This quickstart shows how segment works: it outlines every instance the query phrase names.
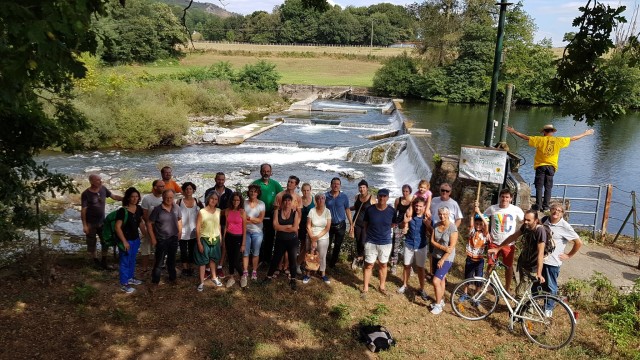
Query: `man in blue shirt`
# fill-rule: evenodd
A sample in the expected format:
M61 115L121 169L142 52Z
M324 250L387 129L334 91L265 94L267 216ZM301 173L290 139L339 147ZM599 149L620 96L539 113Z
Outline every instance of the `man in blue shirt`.
M387 273L387 264L391 251L392 246L391 231L393 222L395 215L394 207L386 205L389 198L389 190L384 188L378 191L376 204L366 209L364 221L365 254L364 279L364 284L361 295L364 299L367 293L372 272L376 259L379 263L379 269L380 283L379 290L383 295L387 295L385 284Z
M326 207L330 210L332 221L329 233L329 248L333 243L333 249L331 257L328 262L329 268L334 268L338 261L341 247L343 242L346 230L346 225L345 220L348 220L350 229L349 232L350 236L353 236L353 221L350 209L348 196L340 191L341 189L341 179L335 176L331 181L331 190L325 194L326 200Z

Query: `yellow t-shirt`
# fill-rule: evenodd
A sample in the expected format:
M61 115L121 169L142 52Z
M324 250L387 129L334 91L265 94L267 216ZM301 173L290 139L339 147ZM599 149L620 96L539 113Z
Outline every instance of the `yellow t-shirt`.
M200 213L202 220L200 236L210 238L220 238L221 234L220 221L220 209L216 209L215 213L211 213L204 208L200 210Z
M534 168L547 165L553 166L556 171L558 167L558 161L560 149L567 147L571 141L569 137L539 136L529 137L529 146L536 148L536 151L534 161Z

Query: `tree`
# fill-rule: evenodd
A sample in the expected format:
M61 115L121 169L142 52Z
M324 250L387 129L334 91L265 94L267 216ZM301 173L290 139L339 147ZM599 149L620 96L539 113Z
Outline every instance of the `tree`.
M573 20L573 27L579 26L579 31L571 35L571 40L565 49L562 59L557 64L557 76L553 83L553 89L562 99L561 107L563 115L571 115L575 121L585 121L591 125L599 119L614 120L625 113L625 109L629 106L629 92L633 92L634 74L603 58L614 46L611 36L614 28L619 24L627 21L621 14L627 8L623 6L614 8L594 0L588 0L585 6L578 8L583 13Z
M106 0L23 0L19 1L0 1L0 121L4 127L0 134L0 235L0 241L17 237L17 230L21 228L34 229L42 223L43 217L37 217L32 204L42 199L46 193L66 193L75 189L70 179L62 174L51 172L45 164L36 162L34 158L41 150L53 147L69 152L79 147L76 134L86 126L86 122L70 103L73 89L73 79L84 77L86 70L78 56L83 52L95 52L97 47L95 30L91 26L92 15L106 15Z
M175 16L168 5L147 0L129 0L126 9L118 6L113 6L108 16L101 17L95 24L98 30L104 34L102 46L99 51L103 60L110 63L150 62L159 59L171 57L176 57L180 55L177 45L184 44L186 39L184 29Z
M416 61L405 52L401 55L387 59L383 67L376 71L373 81L373 85L374 91L378 94L389 95L395 97L400 97L415 96L415 82L417 81L419 72Z
M449 78L448 87L448 100L455 102L488 102L493 60L493 55L495 44L495 20L491 14L495 3L489 0L468 0L463 19L463 32L458 46L459 50L459 57L446 69Z
M551 41L546 39L538 43L534 43L534 34L537 28L533 20L523 9L521 1L507 11L504 36L504 59L500 73L502 83L511 83L515 85L514 99L524 104L553 104L556 100L550 88L550 84L555 75L554 55L551 49ZM504 85L498 88L503 89Z
M351 13L347 11L343 11L337 6L336 6L321 15L318 25L317 39L319 43L330 44L363 44L363 33L361 25L357 18Z
M462 33L461 29L462 25L462 5L461 1L455 0L429 0L420 5L415 4L410 8L418 20L416 24L417 32L421 40L418 49L419 53L423 55L426 61L425 66L441 66L450 64L457 56L457 47Z

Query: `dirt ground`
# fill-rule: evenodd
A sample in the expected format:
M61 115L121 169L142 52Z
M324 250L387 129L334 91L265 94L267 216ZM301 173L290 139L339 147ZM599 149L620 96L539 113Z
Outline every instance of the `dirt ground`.
M544 350L529 342L520 329L509 331L507 313L503 304L486 320L472 322L456 317L449 304L449 294L459 282L464 264L464 256L457 256L447 287L445 312L437 316L428 312L428 303L417 297L417 276L411 276L409 291L402 295L395 292L402 284L399 275L389 275L387 287L391 295L386 297L376 291L378 284L377 274L372 281L373 290L366 300L360 299L357 288L362 285L362 273L353 273L345 262L328 273L332 281L330 286L315 278L292 294L283 276L267 286L252 282L247 290L216 288L207 282L204 293L195 292L196 278L179 278L177 285L162 284L156 292L150 293L144 284L131 296L118 290L117 271L96 271L80 254L52 255L57 276L50 286L44 286L34 271L25 263L0 271L0 359L323 359L421 359L425 358L460 359L574 359L617 358L610 351L611 338L600 325L597 314L581 311L575 339L569 346L557 351ZM561 274L561 282L572 277L589 277L595 268L627 284L640 274L633 266L637 261L637 255L622 255L616 251L587 244L577 257L566 263ZM360 321L377 315L376 321L390 329L398 345L388 352L373 354L355 339L354 329ZM427 283L427 293L433 296L433 288Z
M640 253L622 250L612 247L608 247L590 243L583 245L577 254L571 259L562 264L559 281L561 284L572 278L577 279L586 280L595 272L603 273L607 278L611 280L614 286L623 291L628 291L633 285L635 280L640 278L640 269L638 269L638 264L640 257Z

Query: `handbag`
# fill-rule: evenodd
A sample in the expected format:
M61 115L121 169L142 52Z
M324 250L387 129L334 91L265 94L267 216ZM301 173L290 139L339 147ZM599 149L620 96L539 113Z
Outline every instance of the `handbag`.
M305 255L305 266L307 270L312 271L316 271L319 269L320 265L320 257L317 251L314 250L306 254Z

